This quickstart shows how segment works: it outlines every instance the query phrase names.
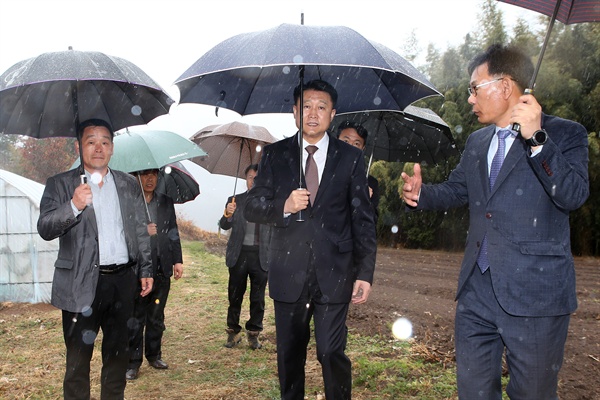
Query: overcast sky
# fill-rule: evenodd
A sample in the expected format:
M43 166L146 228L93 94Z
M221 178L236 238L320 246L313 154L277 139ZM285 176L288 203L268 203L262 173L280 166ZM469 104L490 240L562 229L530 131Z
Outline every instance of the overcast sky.
M283 0L213 0L0 0L0 74L19 61L47 52L62 51L71 46L76 50L97 51L127 59L141 68L175 98L179 96L173 82L205 52L220 42L236 34L267 29L283 23L299 24L303 12L305 25L342 25L350 27L369 39L402 53L403 42L414 31L424 54L428 44L432 43L441 50L462 43L465 34L477 30L482 0L366 0L362 1L312 0L297 1ZM267 127L275 137L289 136L295 130L291 114L241 117L224 109L215 117L214 108L192 105L171 108L170 116L160 117L149 125L154 129L167 129L188 137L206 125L227 123L236 120ZM185 163L200 183L201 196L178 209L204 229L215 231L227 197L233 193L234 179L221 176L212 176L195 164ZM507 24L519 17L533 20L537 15L533 12L499 2L499 9L504 13ZM245 182L238 181L237 192L245 191Z

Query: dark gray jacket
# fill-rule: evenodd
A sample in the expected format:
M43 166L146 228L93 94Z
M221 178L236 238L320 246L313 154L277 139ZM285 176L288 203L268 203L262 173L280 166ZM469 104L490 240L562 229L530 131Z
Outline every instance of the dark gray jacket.
M75 218L71 205L71 199L76 187L80 185L80 168L49 177L40 204L40 214L37 227L38 232L43 239L48 240L59 238L59 251L55 266L51 302L55 307L72 312L80 312L90 307L94 299L99 273L99 246L97 238L98 230L94 211L92 207L87 207ZM128 174L111 169L117 189L130 261L137 261L138 277L152 277L150 241L145 221L143 197L141 189L135 178Z

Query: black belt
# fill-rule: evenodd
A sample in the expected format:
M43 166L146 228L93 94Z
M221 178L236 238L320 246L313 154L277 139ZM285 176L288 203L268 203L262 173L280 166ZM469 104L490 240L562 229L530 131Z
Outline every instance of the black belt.
M113 274L130 267L134 266L136 263L135 261L131 261L125 264L120 264L100 265L99 268L99 272L102 274Z

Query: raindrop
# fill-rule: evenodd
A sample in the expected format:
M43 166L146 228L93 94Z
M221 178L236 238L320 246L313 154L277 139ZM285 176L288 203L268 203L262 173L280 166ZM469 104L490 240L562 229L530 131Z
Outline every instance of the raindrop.
M377 96L373 100L373 104L377 106L379 106L382 102L381 98Z
M282 70L282 73L286 75L290 74L291 70L289 66L284 66Z
M297 64L302 64L303 62L303 56L299 55L297 55L293 57L293 62Z
M463 127L461 125L457 125L455 128L456 133L460 133L458 134L462 133L463 129Z
M308 302L306 305L307 310L309 308L310 306L310 305Z
M399 229L397 225L393 225L391 228L391 232L395 234L396 233L397 233Z
M166 166L164 169L165 174L170 174L172 172L172 168L170 166Z
M519 196L523 195L523 190L520 188L516 190L516 195Z
M256 151L257 153L262 151L262 147L259 143L256 147Z
M537 218L534 218L533 221L533 227L536 227L537 225Z
M554 197L556 193L556 185L553 185L551 189L551 196L553 196Z
M92 315L92 311L93 311L91 307L87 307L83 309L81 314L85 317L88 317ZM74 322L76 322L76 318L75 317Z
M96 172L94 172L91 176L91 180L93 183L97 185L102 181L102 177L100 173Z
M354 198L353 197L352 202L353 207L359 207L360 205L360 200L358 198Z
M134 105L131 109L131 111L132 115L136 116L140 116L142 112L142 108L138 105Z
M82 341L86 344L90 345L94 343L96 336L95 332L91 330L85 330L82 334Z
M392 333L394 337L400 340L405 340L409 339L412 335L412 324L407 318L401 317L394 322L392 326Z

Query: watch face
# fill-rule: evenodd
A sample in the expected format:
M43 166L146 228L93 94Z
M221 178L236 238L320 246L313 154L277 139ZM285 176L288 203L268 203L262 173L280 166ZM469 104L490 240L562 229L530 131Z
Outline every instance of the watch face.
M539 130L535 132L535 136L534 137L535 141L539 143L539 144L543 144L546 142L547 136L546 132L542 131L543 130Z

